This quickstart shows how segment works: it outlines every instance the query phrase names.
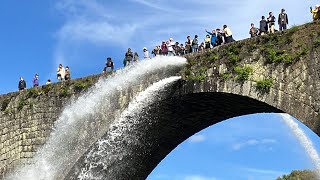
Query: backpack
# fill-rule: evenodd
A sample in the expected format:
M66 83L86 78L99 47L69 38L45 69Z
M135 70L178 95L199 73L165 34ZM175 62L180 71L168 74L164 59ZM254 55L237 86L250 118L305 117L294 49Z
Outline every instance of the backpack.
M198 45L198 41L195 37L195 39L193 39L192 43L192 47L194 45Z

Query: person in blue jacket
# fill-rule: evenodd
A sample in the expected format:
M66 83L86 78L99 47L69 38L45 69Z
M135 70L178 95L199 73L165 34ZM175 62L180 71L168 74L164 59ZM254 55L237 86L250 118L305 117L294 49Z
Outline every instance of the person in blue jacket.
M211 44L213 49L217 44L216 39L217 39L216 32L215 30L212 30L212 33L208 32L205 28L205 30L210 36L211 34Z

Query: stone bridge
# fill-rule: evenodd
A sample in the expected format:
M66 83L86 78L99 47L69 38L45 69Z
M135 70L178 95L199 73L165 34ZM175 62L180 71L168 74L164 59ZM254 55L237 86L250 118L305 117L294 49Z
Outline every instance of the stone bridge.
M143 79L134 86L116 95L119 103L117 114L124 110L130 101L137 93L142 91L151 83L179 72L183 79L170 85L162 95L161 100L153 103L137 116L138 120L127 129L122 129L121 139L115 139L107 132L112 130L107 128L99 134L101 138L96 138L97 142L91 142L91 147L83 151L83 155L76 158L74 166L62 175L66 179L77 179L80 173L86 172L87 178L91 175L105 179L145 179L163 158L178 145L189 137L203 129L222 121L235 117L249 114L270 112L279 113L284 112L294 116L318 135L320 135L319 113L320 95L320 66L319 62L320 44L320 23L312 23L292 28L284 32L241 41L226 45L211 50L185 56L189 63L182 69L173 68L166 73L156 72L149 78ZM95 82L98 77L94 76L71 82L73 90L70 95L63 84L55 84L53 89L47 90L43 86L40 94L34 94L30 90L24 94L13 93L4 95L0 98L2 102L0 121L1 130L0 149L1 173L4 174L13 169L17 165L23 163L25 159L32 158L38 147L45 143L52 129L54 122L62 110L63 105L70 102L70 98L76 98L84 87L76 82ZM110 143L105 146L98 142L98 139L104 139ZM103 153L93 153L103 148ZM112 119L108 124L114 124ZM32 100L38 98L37 103ZM117 130L117 125L112 126Z

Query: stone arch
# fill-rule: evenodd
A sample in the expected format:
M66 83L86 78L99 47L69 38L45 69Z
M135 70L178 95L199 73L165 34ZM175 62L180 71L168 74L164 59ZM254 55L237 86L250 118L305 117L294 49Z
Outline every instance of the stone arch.
M89 171L96 177L103 179L145 179L160 162L176 147L185 140L194 134L212 125L231 118L244 115L259 113L281 113L281 110L261 101L245 96L221 92L207 92L189 93L181 94L181 81L172 86L167 94L165 99L154 103L143 111L141 116L144 120L138 121L139 123L129 130L124 132L123 137L126 141L118 140L121 142L116 144L117 147L108 148L104 148L105 152L101 154L91 153L101 148L97 143L90 148L84 156L83 155L66 177L65 179L75 179L83 169L87 169L93 166L96 166ZM112 153L121 154L126 151L121 158L109 158ZM139 144L135 143L135 138L139 138ZM108 140L108 132L103 138ZM89 158L88 154L96 154ZM118 148L118 152L113 150Z

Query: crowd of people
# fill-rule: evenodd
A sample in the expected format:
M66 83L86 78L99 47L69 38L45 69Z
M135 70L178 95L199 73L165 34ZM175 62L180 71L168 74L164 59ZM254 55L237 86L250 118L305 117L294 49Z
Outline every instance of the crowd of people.
M214 48L221 45L230 43L235 41L231 29L227 25L223 25L223 29L217 28L212 30L211 32L205 29L206 34L204 40L201 42L198 35L194 35L193 39L188 35L184 43L175 42L172 37L171 39L162 41L161 45L158 45L153 48L151 55L146 47L142 48L143 54L143 59L149 59L153 57L161 55L164 56L182 56L191 53L195 53L207 49ZM289 23L288 16L285 11L286 10L282 8L278 16L278 24L279 30L275 29L276 18L271 11L269 12L267 18L263 15L259 23L259 27L258 29L253 22L250 27L249 32L250 37L254 37L271 33L275 33L277 31L281 31L286 30ZM128 49L123 60L123 65L126 66L134 64L139 61L139 57L138 52L132 52L131 48ZM62 64L59 64L57 71L57 81L67 81L71 79L71 75L68 65L65 69ZM114 63L111 57L108 57L102 72L105 73L114 71ZM320 5L316 5L314 9L310 8L310 12L312 13L313 21L320 20ZM18 85L18 89L22 90L26 89L26 81L21 77ZM33 87L39 86L39 75L35 74L33 81ZM51 84L51 80L47 79L46 85Z

